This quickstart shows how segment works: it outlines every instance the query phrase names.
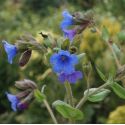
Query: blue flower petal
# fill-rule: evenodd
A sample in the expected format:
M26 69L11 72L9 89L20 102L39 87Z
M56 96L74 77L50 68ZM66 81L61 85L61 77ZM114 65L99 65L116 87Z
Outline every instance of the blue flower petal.
M54 54L50 57L50 63L52 64L56 64L57 62L58 56L60 56L56 53Z
M53 67L53 71L56 73L60 73L62 71L62 67L58 66L59 65L54 65Z
M71 63L74 65L78 64L78 57L74 54L72 54L71 57Z
M72 42L74 38L77 33L75 29L70 30L64 29L63 28L64 36L65 37L67 38Z
M8 99L11 103L11 109L12 107L13 111L17 111L17 104L19 103L19 99L14 95L13 94L9 94L7 91L6 94Z
M60 82L64 83L64 82L68 81L70 83L76 83L79 78L80 80L83 76L82 77L82 72L78 71L75 71L70 74L67 74L63 72L63 73L60 74L58 78Z
M76 83L79 78L80 80L83 76L82 77L82 72L78 71L76 71L71 74L67 76L67 80L71 83Z
M70 26L74 24L74 21L72 15L67 11L63 11L62 15L63 15L64 18L60 25L62 30L68 28L66 27Z
M65 19L72 19L73 18L71 14L66 10L64 10L62 14Z
M7 41L3 40L2 43L3 41L5 51L6 51L8 57L8 61L11 65L13 60L13 59L16 55L17 54L17 50L16 46L8 43Z
M67 79L67 77L65 73L61 73L60 75L59 73L58 80L62 83L64 83Z
M75 55L70 54L69 51L60 50L58 53L59 54L53 54L50 58L50 63L51 63L53 67L53 71L57 73L65 72L65 73L69 74L73 72L74 71L74 67L78 62L77 56Z
M66 65L64 66L62 71L67 74L70 74L75 70L74 66L70 65Z
M61 55L70 56L70 52L68 51L60 50L58 54Z

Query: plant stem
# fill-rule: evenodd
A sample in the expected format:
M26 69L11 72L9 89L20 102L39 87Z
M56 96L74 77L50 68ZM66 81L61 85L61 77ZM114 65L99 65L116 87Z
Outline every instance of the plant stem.
M65 82L65 86L68 100L69 104L74 107L73 96L71 87L69 82Z
M107 44L109 48L112 53L116 63L117 67L120 68L121 66L119 59L118 60L117 56L114 51L110 43L108 42L110 41L105 41ZM101 36L102 33L101 32L96 26L95 28L96 30L99 35Z
M110 43L108 42L106 42L113 55L114 58L117 66L118 68L118 70L121 66L120 62L117 57Z
M52 119L54 123L54 124L58 124L58 123L55 117L51 108L46 99L44 99L44 103Z
M83 97L76 106L75 108L81 108L82 105L86 102L88 97L94 94L100 90L108 86L109 84L109 82L106 83L99 87L94 91L90 93L86 96L87 95L83 96Z

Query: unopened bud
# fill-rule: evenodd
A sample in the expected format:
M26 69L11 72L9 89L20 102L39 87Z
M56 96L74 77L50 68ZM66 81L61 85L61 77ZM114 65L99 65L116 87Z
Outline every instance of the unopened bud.
M31 50L26 50L21 56L19 60L19 65L22 66L26 65L28 62L31 56L32 52Z
M20 89L22 89L22 90L31 88L32 89L36 89L37 87L36 83L30 80L26 79L25 79L21 81L16 81L15 86Z
M27 90L20 92L17 94L16 95L17 98L20 99L25 97L33 90Z
M93 14L94 16L93 11L88 11L85 13L80 12L76 12L73 14L73 18L76 23L77 25L77 23L80 24L88 24L89 22L93 22Z
M69 50L71 54L73 54L77 52L78 50L78 48L74 46L71 46Z

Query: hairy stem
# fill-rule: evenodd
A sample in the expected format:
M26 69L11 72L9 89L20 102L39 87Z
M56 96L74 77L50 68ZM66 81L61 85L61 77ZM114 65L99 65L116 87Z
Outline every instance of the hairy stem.
M118 60L117 56L114 51L110 43L108 42L106 42L109 48L112 53L116 63L117 67L120 68L121 66L119 59Z
M109 82L106 83L99 87L94 91L90 93L86 96L87 95L83 96L83 97L76 106L75 108L81 108L82 105L87 101L88 97L94 94L100 90L108 86L109 84Z
M65 86L68 100L69 104L74 107L73 96L71 87L69 82L65 82Z
M54 124L58 124L58 123L55 116L54 115L54 114L51 108L46 99L45 98L44 103L52 119L54 123Z

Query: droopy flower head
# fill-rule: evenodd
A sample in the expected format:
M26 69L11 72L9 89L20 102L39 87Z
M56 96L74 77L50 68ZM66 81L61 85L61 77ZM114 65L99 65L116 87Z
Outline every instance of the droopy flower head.
M78 32L74 29L70 30L65 29L63 30L64 34L64 35L67 39L68 37L70 41L73 41L74 38L77 33Z
M57 53L53 54L50 58L50 63L51 63L53 67L53 71L57 73L59 73L63 72L69 74L73 72L74 70L74 64L75 66L78 62L78 58L75 54L71 54L67 51L61 50Z
M70 74L62 73L61 73L58 78L60 82L64 83L64 82L68 81L70 83L76 83L78 79L81 79L83 77L82 72L78 71L75 71Z
M8 99L11 103L11 107L13 111L17 111L17 109L23 110L27 108L29 106L25 103L21 103L19 99L18 99L16 95L11 94L7 92L6 93Z
M13 60L13 59L16 55L17 54L17 50L16 46L8 43L7 41L3 40L2 43L3 41L5 51L6 51L8 57L8 61L11 65Z
M73 17L69 12L65 10L65 12L64 10L62 14L64 18L63 21L62 19L61 26L60 24L62 30L67 28L69 26L73 25L74 23Z
M16 95L10 94L6 92L7 97L8 99L11 103L11 109L12 107L13 111L17 111L17 104L19 103L19 99L15 96Z

